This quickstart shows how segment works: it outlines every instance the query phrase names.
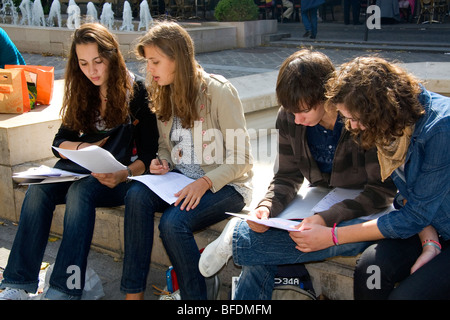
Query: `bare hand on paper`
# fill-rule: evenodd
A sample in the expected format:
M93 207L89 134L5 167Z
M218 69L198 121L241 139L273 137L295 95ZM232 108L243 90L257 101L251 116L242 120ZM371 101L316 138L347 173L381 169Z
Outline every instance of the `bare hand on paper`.
M327 248L334 245L332 238L331 228L317 224L305 223L303 222L299 227L299 232L293 231L289 232L291 238L296 244L297 249L303 252L309 252L316 251Z
M116 187L119 183L123 182L127 179L128 175L128 171L126 170L121 170L116 172L110 173L91 173L91 175L97 179L100 183L110 188L112 188Z
M259 219L263 219L267 220L269 218L270 212L268 208L264 206L262 206L255 209L248 214ZM247 222L250 228L255 232L262 233L266 232L269 228L270 227L248 220L247 221Z
M183 201L180 208L183 211L186 207L186 211L193 209L199 204L201 199L204 194L209 188L209 184L203 179L197 179L176 193L174 194L178 198L174 204L174 206L177 206Z
M162 164L160 162L158 159L153 159L150 164L149 170L150 168L150 173L155 174L161 175L165 174L170 171L168 170L170 169L168 163L166 159L161 160Z
M307 217L303 219L302 223L317 224L325 226L326 225L324 220L320 215L316 214L313 215L308 217Z

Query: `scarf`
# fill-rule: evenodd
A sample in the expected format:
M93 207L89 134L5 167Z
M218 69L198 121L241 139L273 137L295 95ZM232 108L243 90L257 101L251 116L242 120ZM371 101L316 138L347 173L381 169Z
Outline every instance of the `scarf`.
M381 177L383 182L391 175L393 171L403 164L405 161L407 151L409 147L410 141L414 126L410 126L405 128L402 136L396 139L388 146L383 146L377 145L377 153L381 171Z

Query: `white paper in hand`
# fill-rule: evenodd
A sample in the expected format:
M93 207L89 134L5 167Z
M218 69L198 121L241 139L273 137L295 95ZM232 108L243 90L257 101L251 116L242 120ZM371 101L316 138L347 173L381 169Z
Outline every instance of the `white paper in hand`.
M81 166L94 173L110 173L115 172L126 169L126 166L117 161L112 154L108 151L100 147L94 145L78 150L70 150L52 147L57 151L75 163Z
M161 198L169 204L172 204L178 199L173 195L195 180L188 177L180 173L173 172L169 172L162 175L143 175L131 177L131 179L139 181L144 184L154 192Z

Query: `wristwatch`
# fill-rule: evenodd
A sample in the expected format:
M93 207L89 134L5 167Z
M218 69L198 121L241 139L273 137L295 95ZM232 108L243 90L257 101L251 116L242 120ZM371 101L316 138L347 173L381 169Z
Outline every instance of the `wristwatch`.
M130 182L131 181L130 177L133 177L133 174L130 168L127 166L126 169L127 169L128 175L126 182Z

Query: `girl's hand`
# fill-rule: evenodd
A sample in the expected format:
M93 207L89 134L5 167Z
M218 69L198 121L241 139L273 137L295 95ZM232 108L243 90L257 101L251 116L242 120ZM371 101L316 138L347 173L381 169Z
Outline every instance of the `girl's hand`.
M200 178L195 181L191 183L176 193L174 194L178 198L174 204L174 206L178 206L182 200L183 201L180 208L183 211L186 207L186 211L193 209L199 204L201 199L204 194L210 187L210 186L206 180L202 178Z
M100 183L110 188L114 188L115 187L120 183L125 181L128 177L128 171L126 170L122 170L112 173L91 173L91 175L95 177Z
M170 169L167 161L168 160L162 159L162 165L158 159L153 159L150 164L149 170L150 168L150 173L160 175L166 174L169 170Z
M411 268L410 272L411 274L418 270L421 267L430 261L435 257L441 252L439 249L432 246L424 246L421 254L418 258L415 263Z
M266 220L269 218L270 212L268 208L264 206L261 206L250 212L249 215L250 215L262 220ZM255 232L262 233L266 232L269 228L270 227L248 220L247 219L247 223L251 229Z
M305 218L304 218L301 223L316 224L318 224L324 226L326 225L324 220L320 215L316 214L313 215Z
M332 237L331 228L327 227L317 224L313 224L302 222L299 226L299 231L293 231L289 232L291 238L296 244L297 249L303 252L309 252L316 251L327 248L334 245Z

